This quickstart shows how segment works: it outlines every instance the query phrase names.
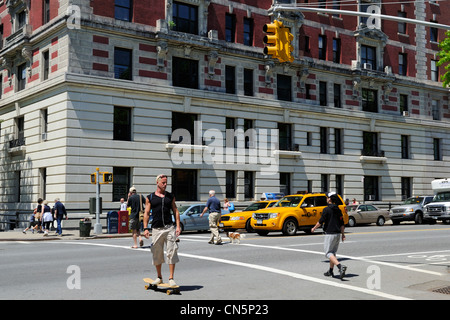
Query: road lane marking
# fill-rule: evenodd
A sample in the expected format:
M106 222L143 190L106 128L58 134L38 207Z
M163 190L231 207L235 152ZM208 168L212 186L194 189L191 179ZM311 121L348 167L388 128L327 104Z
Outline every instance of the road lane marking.
M368 259L363 257L358 257L338 254L338 258L347 258L353 260L357 260L367 262L373 264L378 264L401 269L423 273L440 276L444 274L432 271L413 268L406 266L392 263L373 260ZM305 253L316 254L324 256L324 253L316 251L300 249L290 248L275 246L260 245L250 244L245 244L241 243L240 245L272 249L289 251L293 251Z
M204 256L178 252L178 255L183 257L203 260L239 266L262 271L273 273L316 283L359 292L387 299L398 300L412 300L409 298L390 294L366 288L357 287L339 282L322 279L284 270L253 264L231 260L219 258ZM128 249L138 252L145 252L144 250L132 249L128 246L124 246L86 242L64 242L62 241L57 243L74 244L78 244L92 246L98 246Z

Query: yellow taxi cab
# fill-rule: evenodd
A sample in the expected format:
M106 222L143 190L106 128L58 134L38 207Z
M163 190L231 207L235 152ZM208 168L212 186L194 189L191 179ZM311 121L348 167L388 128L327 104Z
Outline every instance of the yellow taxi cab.
M258 201L251 204L242 211L221 215L221 222L218 227L225 229L223 230L232 232L238 229L245 229L249 232L253 232L253 229L251 228L250 221L253 213L259 209L268 208L275 204L279 200L271 200L267 201Z
M326 193L310 193L308 194L297 194L285 196L276 203L273 207L257 211L252 214L251 227L260 235L267 235L269 232L280 231L285 235L295 235L298 230L302 230L307 233L311 233L311 228L317 223L322 214L323 209L328 206ZM344 217L344 224L348 224L348 215L346 211L346 206L338 194L339 201L338 205Z

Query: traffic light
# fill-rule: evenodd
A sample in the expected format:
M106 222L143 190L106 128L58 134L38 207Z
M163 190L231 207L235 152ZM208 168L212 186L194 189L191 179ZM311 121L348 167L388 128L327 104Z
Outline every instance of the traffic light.
M276 20L274 20L274 22L269 24L265 24L263 27L263 31L269 34L264 36L263 41L267 46L263 49L264 54L273 56L271 57L281 59L279 58L280 52L280 28L284 25L280 22Z
M294 48L291 43L291 42L294 38L292 34L290 33L290 29L286 27L282 27L281 29L280 27L280 44L281 48L280 49L280 57L282 60L292 62L294 59L293 55L292 57L292 52Z
M103 183L112 183L113 181L113 174L108 172L104 172L102 173L103 177Z
M96 176L96 173L92 173L90 176L91 180L91 184L95 184L97 183L96 178L97 174Z
M275 20L270 24L265 24L263 27L263 31L269 34L264 36L263 41L267 46L264 49L264 54L273 56L271 57L276 58L281 62L292 62L294 59L292 55L293 47L291 43L294 37L290 32L289 28L283 26L282 22Z

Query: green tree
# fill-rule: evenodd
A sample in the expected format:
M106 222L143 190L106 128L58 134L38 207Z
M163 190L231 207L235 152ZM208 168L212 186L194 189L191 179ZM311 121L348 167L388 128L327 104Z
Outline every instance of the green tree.
M439 45L440 49L441 49L439 53L439 60L436 66L440 66L446 64L444 68L446 70L445 74L441 76L441 80L443 81L443 87L448 87L450 84L450 31L448 31L447 30L445 39L440 42Z

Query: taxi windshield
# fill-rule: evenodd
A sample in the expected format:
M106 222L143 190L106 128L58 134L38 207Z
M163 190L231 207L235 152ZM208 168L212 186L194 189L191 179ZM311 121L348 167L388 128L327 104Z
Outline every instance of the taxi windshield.
M276 207L296 207L301 201L303 197L304 196L286 196L282 198L273 206Z

